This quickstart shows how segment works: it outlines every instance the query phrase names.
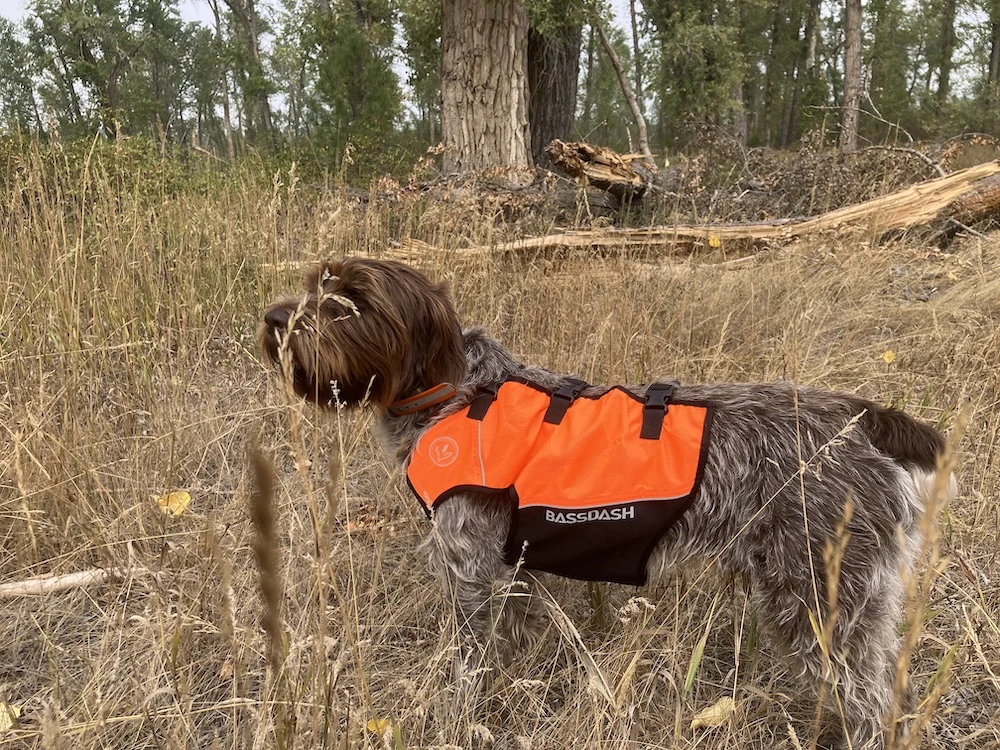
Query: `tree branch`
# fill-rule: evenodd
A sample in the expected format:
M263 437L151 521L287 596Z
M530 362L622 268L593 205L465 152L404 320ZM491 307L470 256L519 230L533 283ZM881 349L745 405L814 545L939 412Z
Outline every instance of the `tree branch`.
M635 95L625 75L620 59L604 31L601 23L597 20L591 20L592 26L597 32L615 71L622 90L628 102L637 126L639 147L647 166L655 170L657 167L649 146L647 126Z

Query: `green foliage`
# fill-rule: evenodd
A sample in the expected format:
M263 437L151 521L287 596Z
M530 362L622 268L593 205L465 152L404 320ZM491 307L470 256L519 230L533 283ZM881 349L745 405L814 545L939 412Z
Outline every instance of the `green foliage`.
M738 16L726 9L721 12L710 5L697 2L664 2L648 2L647 12L659 49L656 84L657 113L662 137L670 144L689 121L725 122L731 120L735 109L742 108L742 102L735 99L734 93L744 76L744 57L740 50Z
M440 0L402 0L400 4L400 18L404 41L404 51L410 71L409 82L417 109L415 127L431 146L435 140L433 134L439 132L440 106L441 21L442 7Z
M0 133L30 130L66 144L81 137L89 148L95 135L118 142L139 136L165 150L190 143L224 161L246 164L248 158L299 163L319 176L328 171L362 181L382 171L404 172L427 147L440 141L441 2L428 0L207 0L214 16L212 26L182 21L178 0L31 0L21 25L0 19ZM639 28L646 117L655 150L680 146L701 129L727 133L744 145L789 146L808 130L836 131L843 91L843 4L808 0L648 0L640 4ZM867 81L859 132L863 141L877 142L940 137L969 130L1000 134L1000 72L989 62L1000 41L1000 0L872 0L864 4L863 70ZM623 151L633 149L634 123L614 71L600 43L584 30L575 129L576 135ZM547 35L601 18L631 82L636 78L627 6L598 0L523 0L533 29Z
M27 47L18 37L15 27L4 18L0 18L0 71L6 71L0 78L0 131L38 125L31 76L31 68L25 64L29 59Z
M315 68L315 95L312 102L311 118L315 125L314 138L322 149L338 155L351 143L362 154L382 148L381 143L393 136L401 110L401 96L398 79L392 68L392 47L397 10L392 0L368 0L356 3L341 0L331 5L329 12L318 11L312 16L310 42Z
M583 47L584 62L582 66L579 90L582 94L577 123L578 138L608 146L625 153L634 148L635 138L631 112L622 94L617 76L595 32L588 28L585 32ZM613 27L605 30L625 69L629 70L632 65L631 45L622 31Z

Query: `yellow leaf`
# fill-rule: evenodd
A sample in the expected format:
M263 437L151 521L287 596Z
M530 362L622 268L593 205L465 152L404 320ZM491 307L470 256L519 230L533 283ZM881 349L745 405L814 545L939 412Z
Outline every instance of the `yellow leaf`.
M162 512L166 515L178 516L182 514L191 502L191 498L188 492L184 491L176 491L157 497L156 501Z
M20 716L21 712L20 708L16 705L0 702L0 733L5 732L13 727L16 719Z
M710 236L708 242L709 246L713 248L717 248L721 247L721 238L717 236Z
M896 353L890 349L886 350L882 356L882 358L886 363L891 365L896 359Z
M726 722L736 709L735 703L731 697L726 696L720 699L714 704L702 710L696 714L691 723L691 730L716 727Z
M389 719L373 718L366 723L366 729L370 732L379 736L382 736L391 725L391 721Z

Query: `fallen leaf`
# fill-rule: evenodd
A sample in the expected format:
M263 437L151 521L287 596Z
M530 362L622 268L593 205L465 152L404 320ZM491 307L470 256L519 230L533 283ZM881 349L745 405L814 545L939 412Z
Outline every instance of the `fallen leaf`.
M5 732L13 727L15 722L21 714L20 708L16 705L0 702L0 733Z
M727 721L737 708L734 701L731 697L727 696L719 699L715 704L704 709L696 714L691 723L691 730L716 727Z
M882 356L883 361L890 365L894 362L896 358L896 353L890 349L886 350Z
M368 731L381 737L391 725L391 721L389 719L379 718L370 719L366 724L366 728Z
M710 236L708 242L709 246L712 248L717 248L721 247L721 238L717 236Z
M156 501L162 512L166 515L178 516L182 514L191 502L191 497L189 493L185 491L176 491L157 497Z

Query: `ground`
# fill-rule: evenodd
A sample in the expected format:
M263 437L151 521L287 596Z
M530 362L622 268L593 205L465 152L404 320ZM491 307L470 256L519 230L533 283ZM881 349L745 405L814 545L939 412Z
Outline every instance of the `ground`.
M918 696L944 696L922 704L931 734L924 747L989 748L1000 742L1000 456L1000 232L960 237L946 254L916 235L883 242L869 229L764 249L752 263L725 265L739 248L704 249L685 259L623 254L516 257L463 254L460 248L508 239L516 232L482 207L387 199L367 205L336 189L302 188L287 171L264 183L233 178L208 188L131 189L97 162L76 178L27 157L0 188L0 583L98 568L118 569L121 579L40 597L0 599L0 728L16 708L15 726L0 730L0 745L43 747L243 747L809 748L817 710L758 637L741 586L697 568L647 591L551 580L547 589L565 614L537 648L492 676L493 699L475 716L451 711L452 620L418 548L427 523L376 443L369 414L322 414L289 400L254 348L263 304L293 287L308 262L340 254L405 255L393 243L412 236L437 247L406 259L449 284L464 323L484 324L519 357L598 382L787 380L855 392L951 430L964 403L971 417L958 453L961 494L936 520L942 533L910 670ZM282 581L280 669L269 669L250 514L249 451L259 444L277 470L277 550ZM728 696L736 709L718 728L691 730L693 716ZM179 516L164 515L155 499L175 489L189 492L192 502Z

